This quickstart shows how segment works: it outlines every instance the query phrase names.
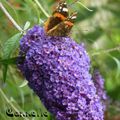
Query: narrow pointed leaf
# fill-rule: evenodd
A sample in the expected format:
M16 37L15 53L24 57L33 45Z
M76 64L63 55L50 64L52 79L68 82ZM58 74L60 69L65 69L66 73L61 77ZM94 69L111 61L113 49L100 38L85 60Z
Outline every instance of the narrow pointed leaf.
M18 49L19 44L20 36L21 38L21 33L18 33L16 34L6 41L3 48L3 59L9 58L12 53L16 50L17 47Z
M28 83L27 79L26 81L25 79L19 87L21 88L27 85Z
M7 75L8 65L4 65L3 68L3 79L4 83L5 83Z
M24 30L27 30L30 26L30 22L28 21L25 23Z
M3 48L3 59L9 59L12 53L15 52L15 51L18 47L19 46L19 42L21 35L21 33L18 33L16 34L6 41ZM3 68L3 79L5 83L6 80L8 66L5 62L3 65L4 65Z
M118 78L120 75L120 62L117 58L113 57L112 57L114 61L115 61L117 65L117 70L118 68L116 76Z
M0 59L0 64L2 65L6 65L4 64L8 65L12 64L16 64L17 58L18 57L13 57L15 58L4 59Z

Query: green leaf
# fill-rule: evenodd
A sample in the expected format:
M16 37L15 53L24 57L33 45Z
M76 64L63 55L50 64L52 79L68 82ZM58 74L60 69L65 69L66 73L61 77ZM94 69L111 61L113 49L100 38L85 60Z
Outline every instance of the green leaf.
M16 64L16 61L18 57L12 57L14 58L4 59L0 59L0 64L6 65L4 64L8 65L12 64Z
M116 62L117 66L117 70L118 68L116 76L118 78L120 75L120 62L117 58L113 57L111 58Z
M3 68L3 79L4 83L5 83L7 75L8 65L4 65Z
M39 25L43 25L44 23L44 21L43 20L39 18L39 23L38 21Z
M9 62L7 61L11 62L9 61L13 62L13 60L10 60L9 59L11 55L18 47L19 46L19 42L21 34L22 33L18 33L16 34L6 41L3 48L3 56L3 61L1 61L0 62L3 62L4 61L4 65L3 63L4 67L3 65L3 79L4 83L6 80L8 65L5 63ZM5 59L7 59L9 60L7 60L6 61L6 62L4 60Z
M6 41L3 48L3 59L6 59L10 57L13 52L17 49L19 45L19 41L21 36L21 33L18 33L16 34Z
M8 65L15 64L16 66L16 62L18 58L19 57L12 57L14 58L4 59L0 59L0 64L3 65L3 80L5 83L7 74ZM25 57L20 57L19 59L20 61L18 62L22 63L24 61Z
M25 79L19 87L21 88L27 85L28 83L27 79L26 81Z
M27 30L30 26L30 22L28 21L25 23L24 30Z

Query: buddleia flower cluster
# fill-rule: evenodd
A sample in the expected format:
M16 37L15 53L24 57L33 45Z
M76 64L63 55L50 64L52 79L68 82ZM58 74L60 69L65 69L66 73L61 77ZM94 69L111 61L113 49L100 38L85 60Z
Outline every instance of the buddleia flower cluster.
M86 51L83 42L82 44L78 44L72 39L68 37L54 37L46 36L46 35L43 28L39 26L35 26L27 32L26 35L24 35L20 41L20 49L18 63L18 67L21 71L28 82L28 84L39 97L42 102L49 112L54 115L56 120L103 120L104 118L104 108L100 98L99 94L97 94L96 86L95 86L91 75L89 71L90 69L90 59ZM25 56L24 57L26 58L24 58L21 63L21 57Z

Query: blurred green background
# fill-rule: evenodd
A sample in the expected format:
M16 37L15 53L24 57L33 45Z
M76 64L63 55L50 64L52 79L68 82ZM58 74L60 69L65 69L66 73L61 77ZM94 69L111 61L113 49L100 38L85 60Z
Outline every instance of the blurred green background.
M71 36L75 41L79 43L84 42L88 53L91 59L91 64L98 67L105 80L105 88L109 97L109 100L107 104L110 103L107 110L105 120L120 120L120 0L81 0L80 2L93 11L91 11L86 9L78 3L74 3L75 0L66 0L69 6L70 11L78 11L78 16L76 22L71 32ZM5 84L3 80L3 75L5 78L5 74L6 68L4 63L0 61L0 120L21 120L25 119L30 120L50 120L51 118L47 112L48 118L43 115L47 111L41 103L39 99L27 85L26 81L17 68L15 64L14 66L9 60L8 65L9 63L7 73ZM37 24L43 26L43 22L48 18L43 13L34 0L0 0L9 13L18 24L22 28L24 28L26 22L29 21L30 23L30 28ZM4 59L3 58L4 47L6 47L6 41L15 34L19 32L13 25L9 19L5 16L4 12L0 8L0 60ZM29 113L33 111L40 114L40 117L24 117L26 118L18 117L8 117L5 111L12 107L12 110L24 112L29 112ZM47 13L51 15L54 8L59 0L39 0L39 2ZM18 52L18 47L17 50L13 50L12 53L11 58L17 56Z

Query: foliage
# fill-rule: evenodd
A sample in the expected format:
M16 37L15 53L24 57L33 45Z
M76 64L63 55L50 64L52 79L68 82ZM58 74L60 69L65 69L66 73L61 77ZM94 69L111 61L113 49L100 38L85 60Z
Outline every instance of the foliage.
M104 76L106 85L105 85L110 101L114 101L114 107L111 107L107 110L114 120L114 115L117 115L120 111L118 108L118 103L117 106L115 101L120 101L120 46L119 48L120 42L120 11L119 7L120 1L118 0L104 0L98 1L94 0L88 1L80 1L89 8L94 11L88 11L83 7L76 3L72 4L73 0L66 0L70 5L70 11L78 11L78 17L71 33L71 37L79 43L84 42L91 58L92 66L96 66L100 69L103 76ZM19 41L21 34L13 25L9 19L5 15L1 9L0 10L0 52L0 94L0 100L1 98L0 105L1 105L0 112L0 119L4 120L8 119L8 118L5 112L9 107L16 111L31 111L33 110L39 113L44 113L42 112L48 111L44 107L40 102L38 98L31 90L27 85L23 77L17 69L15 65L17 54L18 56ZM25 1L17 0L0 0L9 13L18 24L23 29L22 34L25 34L25 31L36 24L44 25L39 21L44 21L48 18L46 16L35 2L35 0L23 0ZM43 9L50 15L52 12L53 7L51 7L56 5L57 0L47 0L47 2L43 0L39 0L40 5L42 5ZM38 119L46 120L45 116L40 118L32 118L36 120ZM51 120L49 113L48 114L49 116L47 120ZM32 119L30 117L23 119ZM11 118L13 119L18 120L18 118ZM23 118L18 117L22 120ZM4 82L6 78L6 82Z

